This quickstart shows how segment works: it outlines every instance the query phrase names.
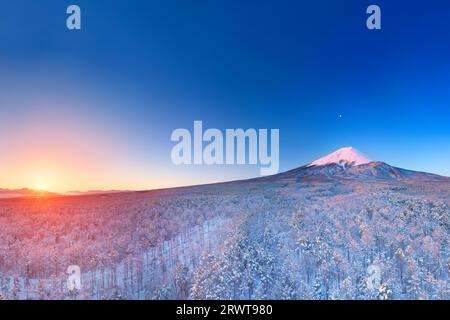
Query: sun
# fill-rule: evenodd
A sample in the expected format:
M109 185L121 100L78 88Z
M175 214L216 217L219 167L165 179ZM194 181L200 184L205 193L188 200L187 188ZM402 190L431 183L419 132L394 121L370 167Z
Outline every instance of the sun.
M38 174L40 175L35 175L34 180L33 178L34 182L32 185L32 188L38 191L48 191L51 186L51 182L50 175L48 174Z
M36 189L36 190L40 191L44 191L48 189L48 184L44 182L38 182L35 187Z

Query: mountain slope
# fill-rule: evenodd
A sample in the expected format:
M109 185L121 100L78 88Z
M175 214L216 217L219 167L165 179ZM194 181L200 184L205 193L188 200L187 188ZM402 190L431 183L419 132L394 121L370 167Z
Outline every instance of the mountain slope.
M333 179L357 179L372 180L372 179L389 181L398 180L439 181L450 181L450 178L428 173L409 170L392 166L384 162L371 160L354 148L350 147L345 147L335 151L330 154L308 164L274 176L269 180L286 179L309 180L313 179L315 181L321 180L323 181Z

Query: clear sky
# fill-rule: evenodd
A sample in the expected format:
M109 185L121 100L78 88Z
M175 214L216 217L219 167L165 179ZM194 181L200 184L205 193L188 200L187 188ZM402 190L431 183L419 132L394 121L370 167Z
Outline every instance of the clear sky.
M304 164L343 146L353 146L373 158L400 167L450 176L450 4L447 0L419 1L374 1L382 10L382 30L370 31L365 26L367 6L373 2L359 0L333 1L220 1L171 1L115 1L60 0L22 1L0 1L0 188L44 188L55 191L102 189L142 189L211 182L258 176L260 166L174 166L170 159L170 133L177 128L192 128L194 120L202 120L205 127L224 128L280 128L280 165L282 171ZM66 30L66 7L74 2L82 9L82 31Z

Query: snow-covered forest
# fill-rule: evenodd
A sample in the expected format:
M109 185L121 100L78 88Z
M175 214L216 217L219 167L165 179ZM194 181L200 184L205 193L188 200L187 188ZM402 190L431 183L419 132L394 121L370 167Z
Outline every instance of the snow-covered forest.
M276 180L254 180L171 190L63 197L0 199L0 295L5 299L450 299L450 185L448 181L410 182L367 181L351 179L298 180L289 177ZM81 268L81 290L67 290L67 267L76 264ZM372 287L367 281L375 276Z

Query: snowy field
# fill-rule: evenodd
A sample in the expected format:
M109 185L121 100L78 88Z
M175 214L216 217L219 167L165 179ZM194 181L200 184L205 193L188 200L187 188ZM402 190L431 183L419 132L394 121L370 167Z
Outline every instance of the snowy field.
M273 177L213 185L154 191L77 196L0 199L0 294L8 299L450 299L450 184L449 180L397 180L330 177L321 175L305 177L294 171ZM81 270L81 289L68 292L66 268L71 265L79 265Z

